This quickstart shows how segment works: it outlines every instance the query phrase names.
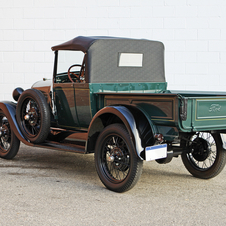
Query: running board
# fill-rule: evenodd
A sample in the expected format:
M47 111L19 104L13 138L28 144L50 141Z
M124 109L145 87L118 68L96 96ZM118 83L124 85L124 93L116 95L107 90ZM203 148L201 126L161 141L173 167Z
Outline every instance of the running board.
M52 149L66 151L70 152L81 153L85 154L85 146L72 144L65 143L53 142L46 142L42 143L33 145L36 147Z

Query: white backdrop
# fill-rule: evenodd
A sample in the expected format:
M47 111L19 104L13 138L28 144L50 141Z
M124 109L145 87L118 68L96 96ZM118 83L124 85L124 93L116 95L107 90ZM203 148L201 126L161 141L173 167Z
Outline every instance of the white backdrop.
M64 42L80 35L88 36L97 35L142 38L162 41L165 46L165 71L169 89L226 91L225 87L226 79L226 0L221 0L0 0L0 100L12 100L11 93L15 87L29 88L34 82L43 78L52 78L53 54L51 46Z

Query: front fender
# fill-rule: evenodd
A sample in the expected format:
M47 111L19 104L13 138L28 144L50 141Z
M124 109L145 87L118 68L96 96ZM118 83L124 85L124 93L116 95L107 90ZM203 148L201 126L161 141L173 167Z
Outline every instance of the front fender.
M99 111L94 117L91 122L88 131L88 140L86 148L87 150L85 151L89 152L90 146L94 147L95 143L96 139L94 139L95 141L91 142L92 145L89 145L90 140L93 135L98 132L100 132L109 124L104 125L101 118L105 115L113 115L119 118L128 130L130 136L133 141L138 156L143 160L142 156L141 158L141 153L144 149L141 143L141 139L138 132L135 119L133 115L128 108L127 108L123 106L108 106Z
M0 108L6 116L10 125L10 126L14 133L20 141L21 141L26 144L31 146L31 143L28 142L21 132L18 126L16 119L16 103L8 101L2 101L4 102L0 102Z

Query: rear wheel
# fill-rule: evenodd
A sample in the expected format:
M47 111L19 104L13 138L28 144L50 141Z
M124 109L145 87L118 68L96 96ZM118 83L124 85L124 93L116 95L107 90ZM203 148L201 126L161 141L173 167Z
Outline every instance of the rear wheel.
M181 156L184 164L187 169L193 176L204 179L208 179L214 177L220 173L224 167L226 162L226 152L223 148L221 139L219 134L213 134L205 132L205 133L201 132L194 135L190 138L190 142L187 144L187 148L188 152L184 152Z
M20 144L20 142L11 129L10 125L7 118L4 113L0 110L0 157L6 159L11 159L15 157L18 152Z
M21 94L19 99L18 102L16 112L16 116L18 124L24 136L33 143L39 143L44 141L47 137L49 133L50 127L50 110L45 98L41 91L34 89L28 89Z
M103 130L99 136L96 144L95 153L95 163L98 175L103 184L109 189L116 192L124 192L132 188L136 184L140 177L142 170L143 161L139 159L139 158L135 152L134 146L126 129L123 125L119 124L112 124L107 127Z

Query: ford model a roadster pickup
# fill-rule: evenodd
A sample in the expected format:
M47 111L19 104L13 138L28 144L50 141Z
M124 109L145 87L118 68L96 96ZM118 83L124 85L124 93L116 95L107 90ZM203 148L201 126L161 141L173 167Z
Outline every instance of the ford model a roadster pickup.
M205 179L212 178L222 171L226 162L226 147L223 136L226 132L226 93L204 93L174 92L167 90L164 72L164 47L161 42L120 38L104 37L78 37L70 41L54 47L55 57L53 79L36 82L31 88L25 91L21 88L16 88L13 92L13 97L16 102L4 101L0 103L0 157L11 160L18 152L20 141L27 145L31 146L61 150L80 153L95 153L95 161L96 169L101 181L108 189L118 192L123 192L133 187L141 176L143 160L149 161L154 160L161 164L170 162L172 158L181 155L184 165L193 176Z

